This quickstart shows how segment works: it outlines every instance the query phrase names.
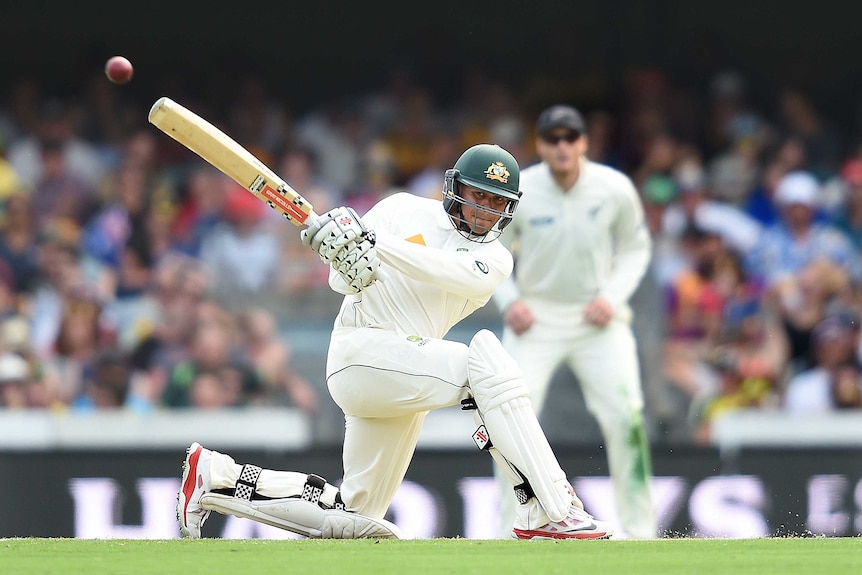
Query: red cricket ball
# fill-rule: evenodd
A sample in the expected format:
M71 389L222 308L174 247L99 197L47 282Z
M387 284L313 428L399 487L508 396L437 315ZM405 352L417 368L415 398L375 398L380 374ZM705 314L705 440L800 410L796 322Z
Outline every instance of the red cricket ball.
M107 60L105 67L105 73L109 80L116 84L124 84L131 80L134 70L130 61L126 58L122 56L114 56Z

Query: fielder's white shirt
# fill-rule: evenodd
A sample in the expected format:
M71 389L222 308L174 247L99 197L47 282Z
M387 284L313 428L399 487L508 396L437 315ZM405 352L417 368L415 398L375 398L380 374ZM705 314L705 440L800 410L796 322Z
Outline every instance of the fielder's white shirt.
M520 188L523 193L511 223L504 230L500 241L512 250L515 258L515 273L495 292L494 299L499 309L504 310L514 301L521 298L556 303L585 304L600 294L618 310L624 307L642 279L650 260L651 240L644 220L642 204L633 183L625 174L608 166L582 159L578 180L570 190L562 190L554 179L547 164L539 163L521 171Z
M511 273L513 265L511 253L497 241L481 243L468 240L455 229L439 200L420 197L407 193L396 193L381 200L362 217L364 224L378 235L376 247L386 276L359 294L346 295L333 327L377 327L396 330L404 334L441 339L453 326L489 301L494 291ZM347 293L346 285L337 272L330 271L330 287L340 293Z

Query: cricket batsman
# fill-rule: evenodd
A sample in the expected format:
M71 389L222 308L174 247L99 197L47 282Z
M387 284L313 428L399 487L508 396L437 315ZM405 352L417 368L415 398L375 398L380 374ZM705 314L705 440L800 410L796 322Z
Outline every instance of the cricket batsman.
M497 145L482 144L468 148L443 176L442 201L399 192L382 199L361 218L350 208L341 206L315 219L301 234L302 242L331 266L329 284L345 297L333 326L326 367L327 384L332 397L344 413L343 480L338 488L319 476L238 464L229 456L193 443L187 452L177 506L181 533L186 537L201 538L201 528L211 511L244 517L314 538L399 538L398 528L384 518L411 462L425 416L430 410L459 405L472 413L478 427L473 439L498 462L513 489L509 494L517 502L511 536L524 539L599 539L612 537L611 527L587 513L561 468L537 420L521 371L493 332L481 329L468 344L443 339L452 327L485 304L513 270L512 254L496 239L511 220L520 200L519 167L513 156Z

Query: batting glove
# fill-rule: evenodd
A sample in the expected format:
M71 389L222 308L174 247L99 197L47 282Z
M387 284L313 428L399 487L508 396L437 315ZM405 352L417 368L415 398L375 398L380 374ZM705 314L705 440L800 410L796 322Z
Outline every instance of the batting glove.
M320 259L330 265L340 253L351 241L360 240L369 234L369 230L365 227L360 218L352 208L346 207L341 207L331 210L309 223L308 227L300 233L301 241L304 245L309 247L319 255ZM371 233L370 238L373 246L374 237Z
M347 285L356 293L363 290L375 282L378 278L378 270L380 262L374 243L373 231L369 231L359 243L352 241L343 248L331 265L341 276Z

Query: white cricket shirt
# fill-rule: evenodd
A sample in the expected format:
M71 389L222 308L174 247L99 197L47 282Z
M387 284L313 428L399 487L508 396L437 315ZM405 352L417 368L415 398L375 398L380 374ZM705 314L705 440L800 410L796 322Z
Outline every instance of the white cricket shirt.
M511 223L504 230L500 241L512 250L515 260L515 273L495 292L494 299L499 309L504 310L514 301L521 298L558 303L586 304L597 295L603 295L617 310L626 305L644 275L650 259L651 242L638 193L628 176L613 168L583 159L581 163L579 178L570 191L562 190L553 178L549 168L544 162L523 169L520 176L520 188L523 193Z
M439 200L420 197L407 193L396 193L381 200L362 217L363 222L378 235L376 247L386 276L359 294L346 295L333 327L378 327L398 330L404 334L441 339L454 325L487 303L496 289L511 273L513 265L511 253L497 241L481 243L468 240L455 229ZM345 284L337 272L331 270L329 279L331 288L340 293L346 293Z

